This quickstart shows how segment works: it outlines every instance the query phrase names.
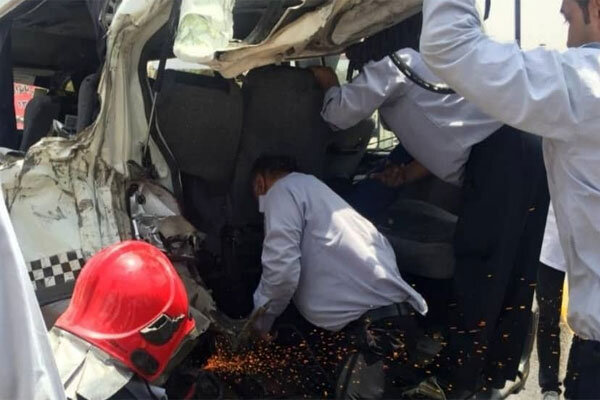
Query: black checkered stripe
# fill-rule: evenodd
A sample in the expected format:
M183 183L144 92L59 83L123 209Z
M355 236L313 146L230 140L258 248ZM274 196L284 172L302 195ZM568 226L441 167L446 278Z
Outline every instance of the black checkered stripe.
M77 250L33 261L28 264L28 268L29 276L34 286L35 290L52 287L63 284L67 282L76 280L85 263L82 251Z

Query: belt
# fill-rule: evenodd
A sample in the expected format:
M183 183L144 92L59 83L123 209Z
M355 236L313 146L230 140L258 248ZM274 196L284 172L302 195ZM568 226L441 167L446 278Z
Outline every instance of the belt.
M414 309L409 303L404 302L402 303L397 303L371 310L363 314L359 320L363 321L367 320L373 322L383 319L395 317L405 317L412 316L416 313Z

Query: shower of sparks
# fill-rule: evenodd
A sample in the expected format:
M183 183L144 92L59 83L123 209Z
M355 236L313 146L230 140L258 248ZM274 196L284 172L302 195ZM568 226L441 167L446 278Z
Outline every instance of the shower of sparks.
M284 394L285 388L295 388L301 393L311 394L320 393L324 398L329 395L331 375L337 365L349 354L353 351L345 345L343 334L333 334L329 335L315 331L310 337L317 340L318 348L309 345L307 341L302 339L292 345L283 345L256 340L246 351L234 352L228 342L222 339L218 339L214 354L207 362L204 369L225 377L229 381L238 382L242 376L250 376L259 380L268 390L271 385L274 391L280 390L280 394Z

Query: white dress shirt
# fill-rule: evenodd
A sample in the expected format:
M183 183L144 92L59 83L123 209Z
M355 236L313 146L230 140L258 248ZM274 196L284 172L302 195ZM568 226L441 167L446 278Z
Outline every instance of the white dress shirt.
M0 345L2 349L2 359L0 363L0 399L30 400L58 400L65 399L65 394L49 341L47 332L33 286L28 275L27 270L5 203L4 197L0 189L0 261L2 269L2 277L0 281Z
M544 137L544 154L550 190L569 279L569 324L578 335L585 339L600 340L600 49L591 47L574 48L562 53L541 48L522 52L517 45L497 43L484 34L474 0L425 0L423 8L424 24L421 40L421 54L434 72L466 98L492 117L518 128Z
M362 73L351 82L340 87L334 87L327 91L322 112L323 118L335 129L347 129L372 115L377 109L388 127L393 131L408 153L438 178L456 185L462 185L465 166L468 160L472 146L484 140L503 125L499 122L489 117L459 95L443 95L431 92L416 85L399 70L388 56L380 61L368 63L363 69ZM436 83L442 82L424 63L419 53L409 48L401 50L397 53L413 70L429 82Z
M424 315L427 311L426 301L400 276L393 250L387 239L367 220L358 213L328 187L313 176L293 172L276 182L260 202L265 218L265 237L262 256L263 272L259 285L254 294L254 305L256 309L268 303L268 312L255 323L260 331L268 331L276 317L282 313L292 299L300 313L312 324L333 331L338 331L370 310L396 303L407 302Z
M554 210L552 205L550 205L545 229L542 247L540 257L540 261L544 264L552 268L562 272L566 272L566 261L560 243Z

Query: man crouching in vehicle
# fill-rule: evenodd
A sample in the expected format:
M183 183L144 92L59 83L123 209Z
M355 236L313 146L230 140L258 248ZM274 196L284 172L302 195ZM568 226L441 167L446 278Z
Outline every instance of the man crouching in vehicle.
M386 238L369 222L317 178L297 172L294 160L279 156L263 156L256 161L252 171L253 190L265 219L265 236L262 254L263 271L259 285L254 294L254 306L257 311L266 305L266 311L255 323L255 328L261 337L269 341L273 321L281 315L292 299L300 314L312 324L327 331L344 332L349 353L343 363L336 387L337 398L380 398L385 397L386 363L404 353L410 352L416 333L415 311L421 314L427 313L427 305L424 299L403 280L397 268L394 251Z

